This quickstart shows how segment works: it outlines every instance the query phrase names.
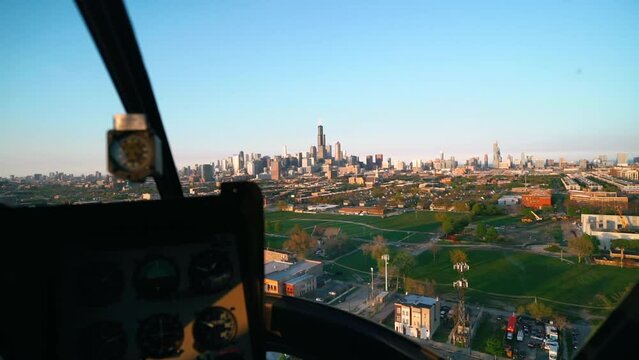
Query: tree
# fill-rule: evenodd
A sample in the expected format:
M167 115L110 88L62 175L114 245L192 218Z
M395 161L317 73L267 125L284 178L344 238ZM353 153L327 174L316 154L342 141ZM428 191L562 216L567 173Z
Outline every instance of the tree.
M534 301L526 306L526 310L531 316L537 320L542 320L543 318L547 318L551 317L553 313L551 308L538 301Z
M384 191L381 187L377 186L371 189L371 196L374 198L379 198L383 196L384 195Z
M419 295L425 295L426 293L426 288L425 284L421 282L411 278L406 278L404 286L404 290L409 293L411 293Z
M299 224L297 223L291 231L289 240L285 241L283 244L284 249L296 253L300 257L304 258L308 251L316 246L316 242L312 238L307 232L303 230Z
M434 279L427 279L424 285L425 285L425 295L432 297L435 296L436 292L436 280Z
M332 250L336 249L341 250L342 246L345 244L348 239L348 237L344 232L340 232L337 236L331 237L328 238L324 243L324 248L327 250Z
M372 243L369 243L362 246L362 250L364 254L369 254L376 261L378 265L378 269L383 269L384 265L384 261L380 257L385 254L390 254L387 246L386 241L382 235L376 235Z
M496 356L501 355L503 350L502 347L501 341L497 337L493 336L487 340L485 345L485 349L484 349L486 353Z
M567 327L569 323L568 320L565 316L558 314L556 314L553 319L554 322L558 329L562 330L563 329Z
M458 249L454 249L454 250L449 251L451 263L454 264L462 262L467 263L468 263L468 257L466 253L462 250Z
M399 250L395 254L391 256L390 263L391 266L397 269L400 275L404 274L411 268L415 265L415 260L413 256L408 252L404 250Z
M571 252L575 254L578 258L579 264L582 258L592 254L594 248L593 243L589 236L584 234L580 237L574 237L568 240L568 247Z
M276 204L277 208L281 211L285 211L289 206L285 201L281 200L278 200Z
M486 241L491 242L498 240L499 236L498 232L497 231L493 226L487 228L485 236Z
M476 203L472 206L471 211L471 212L473 215L474 216L482 214L484 209L484 205L481 203Z
M484 223L478 223L476 227L476 237L480 239L483 239L486 234L486 227ZM477 205L479 204L474 204Z
M454 223L452 219L447 219L442 222L442 229L443 233L447 235L453 232L455 227Z
M436 258L436 254L439 252L440 248L439 245L435 242L433 242L431 246L431 251L433 255L433 259L435 262Z

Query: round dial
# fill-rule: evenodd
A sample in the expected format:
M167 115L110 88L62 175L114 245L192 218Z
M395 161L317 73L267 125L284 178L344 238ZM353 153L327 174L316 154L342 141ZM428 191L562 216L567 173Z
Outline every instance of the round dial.
M82 302L90 306L103 306L120 300L124 287L124 275L117 265L110 263L94 263L83 267L77 271L78 275L78 295Z
M132 172L142 170L149 168L153 160L154 145L152 139L144 132L134 132L112 142L110 152L113 159L119 166L125 170Z
M83 359L96 360L114 360L123 359L125 355L127 344L126 334L121 323L109 321L101 321L91 325L82 331L80 338L80 344L79 349L81 349Z
M212 250L207 250L193 256L189 267L189 275L191 287L195 292L202 293L213 293L219 291L227 286L232 276L232 265L228 258L222 253Z
M164 257L156 257L145 261L138 265L135 274L135 285L140 296L144 298L163 298L177 292L179 284L179 273L177 268L172 261Z
M237 331L237 323L233 314L227 309L220 307L208 307L197 314L195 320L193 327L193 335L195 342L194 346L198 351L215 350L229 344L235 338Z
M137 341L142 358L163 358L175 356L181 352L180 348L182 344L184 336L183 326L178 317L170 314L156 314L142 321L137 333Z

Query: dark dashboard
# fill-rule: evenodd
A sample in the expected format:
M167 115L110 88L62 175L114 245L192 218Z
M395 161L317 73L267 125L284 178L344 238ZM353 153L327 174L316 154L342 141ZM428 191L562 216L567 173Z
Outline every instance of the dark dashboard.
M253 184L226 184L221 196L168 201L56 207L50 208L1 210L5 224L9 224L4 237L4 250L0 256L2 296L0 335L4 344L5 358L114 359L166 358L185 359L250 359L263 357L261 331L263 264L261 245L263 241L261 195Z

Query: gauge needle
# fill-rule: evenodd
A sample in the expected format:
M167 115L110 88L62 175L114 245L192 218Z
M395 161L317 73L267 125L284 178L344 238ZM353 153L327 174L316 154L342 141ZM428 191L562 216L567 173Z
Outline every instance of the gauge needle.
M215 328L215 324L211 323L213 322L200 321L200 323L210 328Z

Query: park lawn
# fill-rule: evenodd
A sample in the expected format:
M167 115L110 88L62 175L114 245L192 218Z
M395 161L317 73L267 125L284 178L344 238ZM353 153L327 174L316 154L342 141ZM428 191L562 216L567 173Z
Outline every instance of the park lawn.
M580 264L568 264L555 258L519 251L497 250L465 250L469 258L470 271L465 276L471 285L467 295L471 300L485 303L488 299L496 297L481 291L510 295L535 296L563 302L585 305L600 305L594 296L600 292L610 298L624 290L628 285L636 283L639 279L639 270ZM416 259L417 264L407 275L416 279L435 279L440 286L448 286L459 276L452 268L446 249L452 248L442 248L434 261L430 251L420 254Z
M497 338L503 343L504 332L496 321L491 319L489 314L483 316L476 333L474 337L471 341L471 349L482 352L486 352L486 344L489 339L493 337ZM505 356L505 351L503 351L503 345L501 354L497 354L500 356Z
M283 247L283 243L288 239L284 237L265 235L265 247L275 249L282 249Z
M369 272L371 267L375 268L377 273L378 270L376 261L369 255L363 254L363 251L357 251L353 253L339 259L337 262L342 265L362 271Z
M265 212L265 218L267 222L282 222L282 231L286 231L284 224L287 224L287 220L296 219L307 219L330 220L351 221L364 224L367 224L384 229L395 230L429 232L433 232L439 229L440 223L435 220L436 212L427 211L409 212L404 214L382 218L378 216L365 216L349 215L327 214L322 213L314 214L287 212L281 212ZM462 214L456 213L446 213L452 216L462 216ZM308 221L301 221L302 225Z
M486 216L476 217L472 222L476 224L479 223L484 223L485 225L496 226L503 226L510 225L521 224L519 217L508 215L501 215L497 216Z

